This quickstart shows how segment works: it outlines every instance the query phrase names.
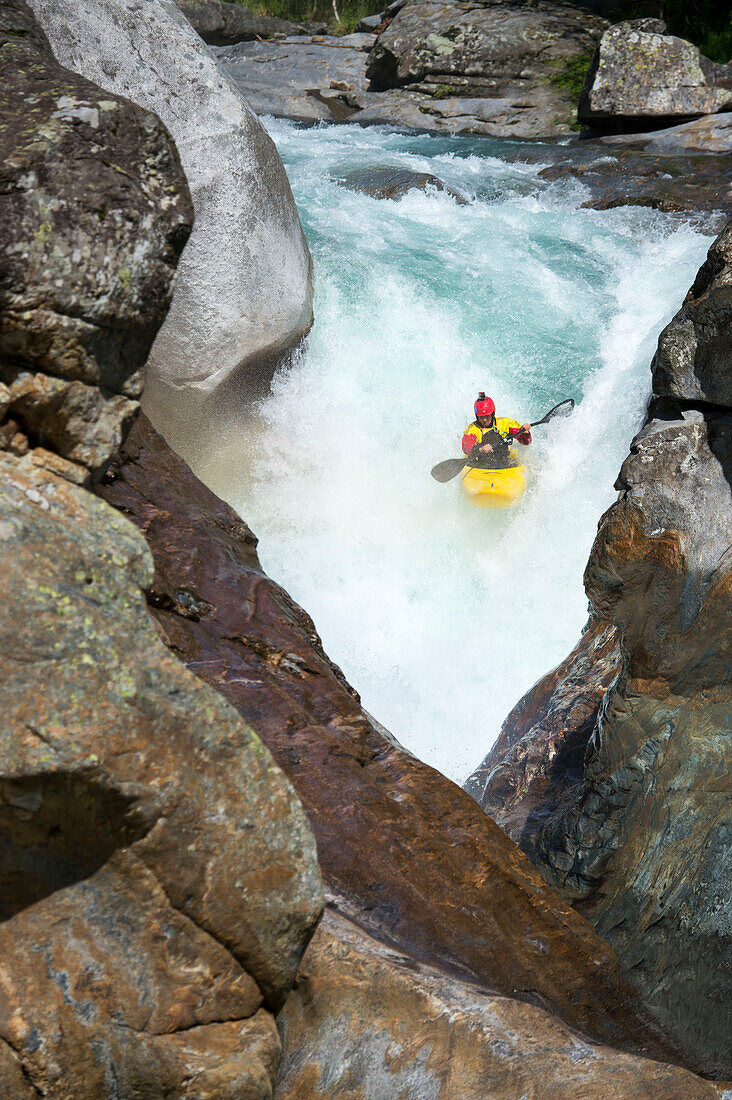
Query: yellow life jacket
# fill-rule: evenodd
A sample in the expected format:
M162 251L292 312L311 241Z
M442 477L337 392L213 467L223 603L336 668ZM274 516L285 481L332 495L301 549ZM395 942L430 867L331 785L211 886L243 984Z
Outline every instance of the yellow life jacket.
M505 417L495 417L493 428L483 428L475 421L468 425L463 436L464 442L466 436L473 436L475 443L482 443L484 437L492 431L497 430L502 437L508 442L510 442L510 429L514 429L514 433L521 429L522 425L517 421L513 419Z

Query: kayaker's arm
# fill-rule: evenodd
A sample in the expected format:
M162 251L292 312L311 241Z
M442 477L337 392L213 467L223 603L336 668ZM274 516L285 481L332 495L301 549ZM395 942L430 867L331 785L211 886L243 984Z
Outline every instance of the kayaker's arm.
M531 443L531 424L525 423L526 424L509 427L508 433L511 440L516 439L520 444L527 445Z

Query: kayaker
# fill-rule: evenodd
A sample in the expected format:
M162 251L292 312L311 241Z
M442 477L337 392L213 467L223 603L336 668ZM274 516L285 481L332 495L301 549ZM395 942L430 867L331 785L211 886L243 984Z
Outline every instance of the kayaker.
M507 459L509 444L517 441L525 445L531 444L531 432L529 423L521 424L517 421L506 417L496 417L494 401L481 392L474 405L476 419L466 428L462 438L462 452L479 461L494 464L498 459Z

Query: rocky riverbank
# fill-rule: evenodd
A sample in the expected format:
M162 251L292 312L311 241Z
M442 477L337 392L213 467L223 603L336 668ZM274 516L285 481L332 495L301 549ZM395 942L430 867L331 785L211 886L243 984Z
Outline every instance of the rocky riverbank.
M580 7L542 2L538 10L519 4L452 5L445 3L411 3L386 9L374 30L344 36L294 35L271 41L242 41L216 51L221 62L257 112L311 124L322 122L386 125L435 133L543 140L549 178L559 173L580 177L592 192L588 204L603 208L625 204L650 205L672 212L727 213L732 206L732 67L709 63L692 44L665 34L659 19L614 24ZM519 143L511 156L524 157Z

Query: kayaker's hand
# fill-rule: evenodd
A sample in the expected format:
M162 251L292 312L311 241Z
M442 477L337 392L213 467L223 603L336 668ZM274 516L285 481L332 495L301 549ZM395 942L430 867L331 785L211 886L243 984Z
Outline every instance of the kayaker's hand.
M486 444L480 448L485 453L492 453L493 449L492 445L488 444Z
M525 434L530 434L531 426L529 423L526 423L521 426L522 428L522 432Z

